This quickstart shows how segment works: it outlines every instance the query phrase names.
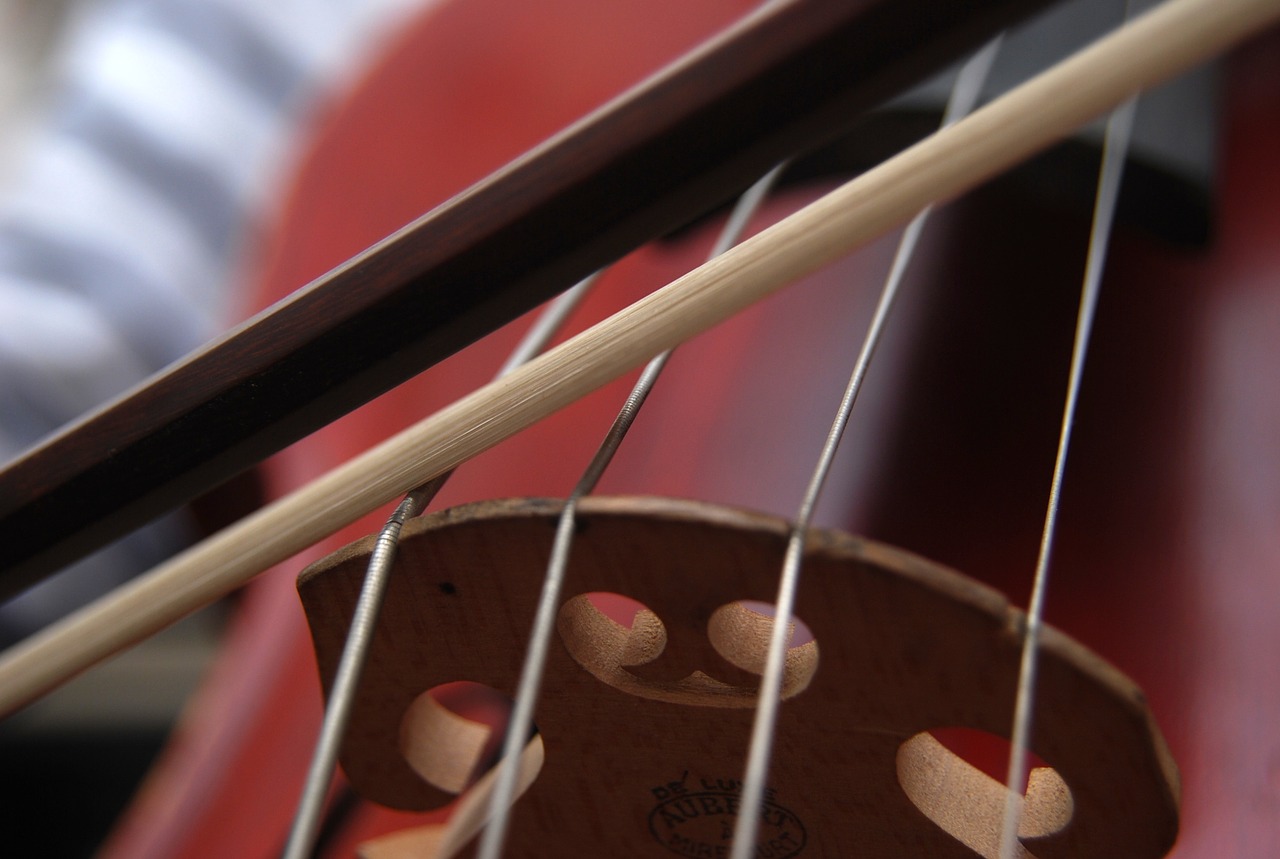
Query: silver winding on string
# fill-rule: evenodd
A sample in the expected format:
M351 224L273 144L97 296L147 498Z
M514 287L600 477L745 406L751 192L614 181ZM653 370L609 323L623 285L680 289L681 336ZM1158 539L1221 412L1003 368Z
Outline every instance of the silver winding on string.
M806 533L855 401L893 305L908 264L932 207L921 211L904 230L853 371L791 529L780 577L769 645L754 718L740 804L741 809L759 808L763 800L780 701L785 657L790 640L795 596L798 585ZM962 68L953 87L942 122L944 128L972 111L999 49L1001 37L996 37L972 57ZM756 852L758 821L754 814L742 813L735 821L731 859L752 859Z
M478 853L479 859L499 859L504 844L519 773L516 763L533 728L533 711L537 701L571 547L577 505L580 499L591 492L605 471L674 350L668 350L650 361L633 388L599 448L566 501L558 521L554 543L538 604L513 709L505 738L499 771L489 806L489 822L482 835ZM740 197L709 255L713 260L738 242L748 222L785 168L785 163L772 169Z
M355 694L380 612L404 522L422 513L454 473L449 471L410 491L395 509L380 532L370 559L326 707L322 725L283 855L285 859L305 859L313 850L342 739L345 735ZM594 285L601 273L597 272L553 300L540 315L495 376L500 378L542 352L568 317Z
M1049 574L1049 566L1059 507L1061 485L1069 449L1080 384L1090 337L1121 179L1136 107L1136 98L1117 108L1109 117L1103 147L1103 155L1089 241L1089 246L1060 434L1042 535L1034 576L1031 600L1027 611L1006 780L1006 805L1003 813L999 855L1000 859L1014 859L1018 854L1017 836L1023 804L1022 785L1027 773L1026 755L1029 747L1038 663L1039 645Z

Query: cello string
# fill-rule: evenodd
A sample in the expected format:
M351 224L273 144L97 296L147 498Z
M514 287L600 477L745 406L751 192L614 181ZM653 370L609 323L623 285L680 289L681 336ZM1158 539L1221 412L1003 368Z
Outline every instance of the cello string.
M1079 392L1122 175L1136 108L1136 99L1132 99L1114 110L1107 123L1084 277L1058 446L1033 582L1032 594L1026 617L1006 781L1006 801L1002 819L999 859L1014 859L1018 849L1017 838L1023 804L1022 785L1027 773L1026 759L1030 738L1044 605L1049 575L1049 565L1060 502L1061 486L1069 449Z
M519 774L518 760L533 729L533 710L538 697L571 548L578 502L592 491L609 465L674 350L670 349L653 358L646 366L593 457L567 499L559 517L551 555L547 567L512 711L504 739L498 774L489 803L489 821L480 840L478 859L498 859L504 846ZM710 260L718 257L738 242L749 221L786 167L785 163L776 166L740 196L709 254Z
M320 731L283 855L285 859L303 859L311 854L322 819L325 803L342 740L345 736L355 695L381 609L404 522L422 513L454 473L450 470L411 490L397 506L379 533L369 562L327 703ZM603 273L596 272L550 302L523 337L496 375L499 379L542 352Z
M883 287L869 328L790 532L775 601L773 622L749 746L738 817L735 821L731 859L749 859L755 855L759 818L749 810L761 807L777 722L786 654L793 632L793 613L807 531L858 394L900 288L907 267L933 206L923 209L904 230ZM955 82L941 123L944 128L973 111L1003 38L997 35L964 64Z
M0 713L11 713L115 653L122 651L422 482L457 465L641 362L890 230L933 201L953 197L1031 156L1130 96L1221 53L1280 20L1280 0L1168 0L998 98L958 123L917 143L724 254L526 364L501 383L485 386L199 543L57 623L0 653Z

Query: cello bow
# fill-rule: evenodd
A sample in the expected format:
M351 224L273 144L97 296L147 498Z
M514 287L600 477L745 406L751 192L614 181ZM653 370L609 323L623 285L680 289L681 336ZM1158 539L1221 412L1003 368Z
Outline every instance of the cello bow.
M1177 0L1117 31L964 120L923 141L757 236L496 382L459 401L313 483L205 541L106 599L12 649L0 664L0 677L9 687L0 698L0 711L11 711L114 652L158 630L395 495L437 476L624 372L905 221L925 206L963 192L1054 142L1139 89L1153 85L1253 34L1280 14L1272 0L1234 0L1227 14L1201 0Z
M0 597L7 597L109 540L195 497L478 338L637 246L720 205L775 163L831 138L860 114L969 51L1004 27L1044 6L1047 0L963 0L951 2L860 0L848 3L768 3L698 50L510 165L8 465L0 477Z

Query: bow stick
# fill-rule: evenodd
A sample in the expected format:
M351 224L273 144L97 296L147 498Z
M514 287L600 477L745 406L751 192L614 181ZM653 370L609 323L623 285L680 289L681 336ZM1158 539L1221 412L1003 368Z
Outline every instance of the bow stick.
M768 4L715 39L535 150L119 400L33 450L0 474L0 599L210 488L400 383L633 249L732 198L778 162L830 139L864 112L969 51L1015 20L1048 4L1049 0L796 0Z
M586 393L856 247L904 223L926 206L955 196L1039 151L1130 96L1222 51L1280 19L1280 0L1172 0L965 118L857 178L799 212L535 360L180 555L107 598L13 648L0 659L0 713L9 712L92 665L218 597L381 504L455 466Z

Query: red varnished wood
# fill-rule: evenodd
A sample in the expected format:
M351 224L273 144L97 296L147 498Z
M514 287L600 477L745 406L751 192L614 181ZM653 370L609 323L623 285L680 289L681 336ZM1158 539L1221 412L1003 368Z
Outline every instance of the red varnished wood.
M1064 502L1063 530L1049 602L1050 619L1119 665L1145 689L1184 776L1184 828L1174 857L1266 856L1280 837L1280 676L1272 655L1280 651L1279 539L1280 397L1268 370L1280 361L1280 172L1269 163L1280 146L1277 52L1256 46L1232 62L1218 241L1207 253L1171 255L1139 236L1120 236L1111 264ZM863 400L825 519L986 577L1021 602L1027 588L1051 459L1070 321L1086 229L1080 215L1012 210L1017 195L1004 188L956 204L927 235L904 307ZM698 20L656 16L651 3L587 4L610 33L568 71L529 57L530 44L564 56L570 32L551 7L449 6L411 35L326 129L305 169L269 268L264 295L279 295L455 189L621 85L647 61L622 59L622 44L656 60L737 13L740 4L675 4ZM882 245L682 349L604 490L687 495L787 514L796 501L873 286L884 271L888 249ZM252 587L233 651L270 646L275 656L253 656L263 686L253 689L230 654L182 736L216 720L224 734L175 747L169 781L159 782L108 855L268 856L280 847L319 715L319 695L289 580L300 562ZM606 427L626 385L620 383L461 469L442 504L508 494L564 494ZM516 336L506 331L285 453L270 467L277 490L287 489L489 377ZM710 241L704 230L677 244L650 248L624 264L578 315L592 320L698 260ZM406 816L362 808L332 853L347 856L356 840L406 824ZM623 67L581 75L576 64L610 60ZM1006 254L1000 262L958 262L962 255L991 251ZM183 765L201 756L226 766L197 774ZM1065 250L1036 245L1034 220ZM333 546L377 526L367 522L334 538ZM917 332L946 335L917 350ZM392 116L396 135L370 139ZM406 82L448 80L436 89ZM833 359L815 371L809 357Z

